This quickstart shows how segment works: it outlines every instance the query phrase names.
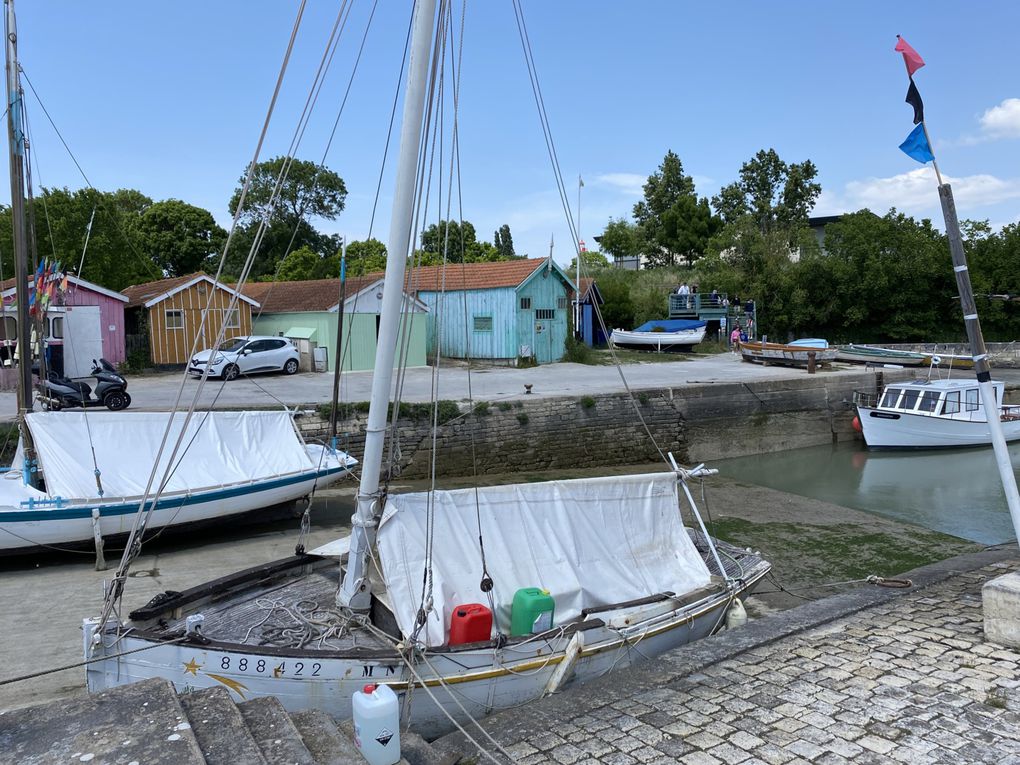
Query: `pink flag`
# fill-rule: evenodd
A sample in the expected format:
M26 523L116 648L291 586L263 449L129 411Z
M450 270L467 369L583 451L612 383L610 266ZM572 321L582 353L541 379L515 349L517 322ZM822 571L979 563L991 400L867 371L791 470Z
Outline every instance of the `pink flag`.
M902 53L907 68L908 74L911 77L917 70L925 65L925 63L919 54L901 37L897 35L897 43L894 50Z

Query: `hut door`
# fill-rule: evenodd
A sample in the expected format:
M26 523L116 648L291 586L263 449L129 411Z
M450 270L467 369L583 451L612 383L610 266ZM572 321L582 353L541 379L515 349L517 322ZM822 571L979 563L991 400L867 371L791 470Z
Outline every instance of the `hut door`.
M64 374L69 377L84 377L90 375L93 359L98 360L103 354L99 306L69 306L65 308L63 332L64 360Z

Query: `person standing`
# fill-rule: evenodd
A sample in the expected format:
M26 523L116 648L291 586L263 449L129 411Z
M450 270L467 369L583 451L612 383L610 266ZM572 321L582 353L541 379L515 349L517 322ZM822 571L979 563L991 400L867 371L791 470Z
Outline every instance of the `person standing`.
M739 344L741 337L741 333L739 324L736 324L730 334L730 343L732 352L735 354L739 354Z

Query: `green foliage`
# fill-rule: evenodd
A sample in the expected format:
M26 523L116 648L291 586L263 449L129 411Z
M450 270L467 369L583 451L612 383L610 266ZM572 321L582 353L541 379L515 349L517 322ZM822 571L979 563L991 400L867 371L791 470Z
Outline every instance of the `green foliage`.
M338 278L339 274L339 258L335 256L324 258L305 245L290 252L278 266L275 278L278 281L290 281Z
M494 234L493 245L498 252L501 260L510 260L516 257L510 228L508 224L503 224Z
M581 254L581 272L582 278L596 274L610 268L610 264L608 260L601 252L595 251L586 251ZM572 280L576 278L577 272L577 257L575 256L570 262L567 271Z
M638 399L639 403L643 406L647 406L650 401L649 395L645 392L640 392L638 395Z
M148 350L137 349L127 353L125 360L119 366L120 370L127 373L139 373L152 368L152 364L149 351Z
M595 356L591 348L587 346L584 342L578 339L571 334L566 338L565 349L565 353L561 361L582 364L597 364Z
M649 177L644 187L644 199L634 206L633 214L639 230L640 250L647 258L650 267L678 265L682 260L688 266L704 254L709 238L719 229L719 222L712 213L707 198L697 198L692 177L684 174L681 161L675 153L668 151L656 173Z
M516 366L519 368L530 368L538 366L537 360L535 356L517 356Z
M529 421L529 415L525 412L521 412L516 415L516 417L520 425L523 426L527 425Z
M580 406L584 409L587 410L593 409L596 405L596 399L591 396L584 396L579 399Z
M634 325L634 304L631 297L631 287L638 278L641 272L622 269L609 269L598 274L598 287L604 301L603 305L598 308L608 333L616 328L631 329Z
M350 242L347 247L347 271L349 275L358 276L384 270L386 265L387 250L385 245L377 239L371 238L367 240Z
M456 402L447 400L440 400L434 404L430 403L415 403L401 402L399 406L399 418L419 422L431 422L434 411L439 425L447 423L461 416L460 407ZM354 402L350 403L340 403L338 410L338 419L350 418L356 414L368 414L370 406L369 402ZM320 417L324 419L329 419L331 408L330 403L320 404L317 411ZM387 418L392 420L393 406L391 402L388 407Z
M149 257L158 269L166 276L183 276L199 270L214 270L218 256L227 234L215 221L210 212L178 200L171 199L151 204L144 208L134 221L133 227L139 251ZM120 192L123 196L119 207L130 203L130 198L124 192Z
M503 401L498 404L498 409L503 412L512 410L513 406L510 402Z
M776 230L790 231L806 225L808 216L821 192L821 186L814 181L818 171L809 159L801 163L788 164L781 160L774 149L760 150L752 159L742 165L739 180L723 188L711 201L717 212L726 224L733 224L748 215L763 235Z
M289 164L277 204L271 205L273 191L287 163L285 157L277 157L256 166L227 258L226 272L238 277L253 246L259 245L250 272L251 280L276 273L278 265L292 250L306 247L325 259L339 251L339 237L320 233L311 225L310 218L335 220L344 208L347 190L343 180L339 175L325 167L309 161L295 160ZM229 203L231 215L238 205L246 174L241 179ZM258 240L260 223L267 216L269 222L262 237Z
M490 406L489 402L485 401L480 401L475 404L473 408L473 413L477 416L488 416L490 413Z
M599 239L600 248L616 260L637 258L641 251L641 233L636 225L624 219L615 219L611 218Z

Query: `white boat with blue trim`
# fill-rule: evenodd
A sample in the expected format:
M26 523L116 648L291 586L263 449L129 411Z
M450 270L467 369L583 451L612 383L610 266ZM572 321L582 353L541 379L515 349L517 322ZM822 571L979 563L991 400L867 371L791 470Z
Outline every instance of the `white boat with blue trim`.
M980 385L976 379L935 379L901 382L887 385L881 395L860 391L855 392L854 401L857 411L855 426L860 430L868 447L873 449L952 448L991 445L991 432L982 402ZM992 381L991 385L1005 441L1020 440L1020 405L1003 404L1004 386L1002 382Z
M48 548L78 545L125 535L131 530L171 414L148 412L111 412L93 413L60 411L27 414L25 420L33 438L36 458L27 468L20 445L10 469L0 479L0 553L40 551ZM161 462L157 476L170 472L155 502L147 501L149 531L221 519L292 502L345 477L357 460L323 445L303 443L289 411L232 412L196 412L185 426L185 414L174 415L167 443L172 444L181 436L182 448L168 472L170 448ZM251 449L254 443L272 444L272 448Z

